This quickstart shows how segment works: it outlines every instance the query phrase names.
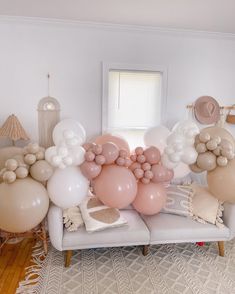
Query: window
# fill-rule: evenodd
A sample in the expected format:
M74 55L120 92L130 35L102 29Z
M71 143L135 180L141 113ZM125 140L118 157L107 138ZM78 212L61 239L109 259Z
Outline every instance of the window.
M163 119L164 107L164 88L165 70L156 68L150 68L127 66L126 67L115 65L117 66L104 66L104 82L103 105L103 118L102 131L123 136L127 140L132 150L135 146L144 146L143 137L144 133L147 128L161 124Z

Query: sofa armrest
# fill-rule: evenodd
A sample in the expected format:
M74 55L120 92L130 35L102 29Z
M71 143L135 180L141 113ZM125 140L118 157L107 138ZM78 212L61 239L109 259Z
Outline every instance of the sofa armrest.
M225 204L224 202L224 211L223 216L224 224L229 228L231 232L230 233L230 238L233 239L231 238L235 237L235 204L231 204L226 202Z
M57 250L62 251L63 249L62 245L63 233L63 213L62 209L54 205L51 205L49 209L48 216L48 229L51 243Z

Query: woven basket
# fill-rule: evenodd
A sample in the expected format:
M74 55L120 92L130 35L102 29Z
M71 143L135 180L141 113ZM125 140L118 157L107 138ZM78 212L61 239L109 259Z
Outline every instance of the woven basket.
M226 120L227 123L231 124L235 124L235 114L231 114L231 110L230 110L227 115ZM235 106L234 104L233 106Z

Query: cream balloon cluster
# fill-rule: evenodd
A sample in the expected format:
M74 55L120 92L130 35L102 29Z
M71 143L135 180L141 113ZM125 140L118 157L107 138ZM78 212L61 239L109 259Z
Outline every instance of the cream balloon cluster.
M47 181L50 177L52 175L53 171L52 167L44 160L45 154L45 149L41 147L36 143L31 143L24 147L23 155L17 155L10 159L5 162L5 168L1 170L0 174L4 182L9 184L13 183L17 179L24 179L30 174L32 178L40 182Z
M214 170L218 166L223 167L227 165L229 160L232 160L234 157L234 148L232 143L228 139L223 139L219 136L212 136L206 132L201 132L196 138L195 143L195 147L198 154L197 160L195 164L195 171L200 172L205 170L208 171Z
M86 139L86 134L85 130L81 124L75 120L71 119L65 119L58 123L55 127L53 131L53 141L56 146L49 147L46 151L45 155L46 159L52 166L57 167L63 169L69 166L77 166L83 163L84 159L85 151L82 146Z
M167 145L164 150L161 160L163 165L168 168L171 169L175 168L179 163L184 163L188 165L195 163L197 159L198 154L194 146L195 137L199 132L199 128L194 122L190 121L184 121L175 125L173 129L171 134L167 137Z

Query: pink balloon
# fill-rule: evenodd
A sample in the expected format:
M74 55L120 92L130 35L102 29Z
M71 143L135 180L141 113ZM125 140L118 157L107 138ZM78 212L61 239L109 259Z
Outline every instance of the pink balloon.
M150 170L148 170L144 172L144 177L148 179L152 179L154 175L153 176L153 172Z
M119 152L119 156L123 158L124 158L128 157L128 154L126 150L120 150Z
M143 177L141 180L142 183L145 184L149 184L150 183L150 179Z
M90 180L95 178L100 174L101 170L101 166L96 164L94 161L90 162L85 161L80 165L80 169L82 173L86 178Z
M124 166L125 164L125 159L121 157L118 157L117 161L116 159L116 164L119 166Z
M141 168L141 164L137 162L135 162L131 164L129 168L133 171L138 168Z
M162 184L148 183L147 185L139 182L138 185L138 190L137 195L133 203L132 204L135 209L140 213L147 215L153 215L159 212L164 206L166 202L166 191Z
M136 180L132 172L128 169L124 167L112 165L102 167L102 171L99 176L95 179L94 190L95 194L104 204L110 207L121 209L127 206L133 202L136 196L137 192L137 185Z
M89 151L88 150L85 154L85 160L90 162L94 160L95 158L95 154L93 152Z
M94 155L98 155L102 153L102 145L94 145L92 148L92 151L96 154Z
M105 164L110 164L114 163L116 159L117 159L119 155L119 151L117 146L113 143L109 142L102 145L102 154L105 158Z
M106 161L105 156L101 155L97 155L95 158L95 160L96 164L101 165L105 164Z
M169 181L173 178L174 174L175 173L171 170L170 170L163 166L158 164L153 164L151 170L153 174L152 182L156 183L160 183Z
M134 174L137 179L139 179L143 177L144 175L144 171L142 169L138 168L134 170Z
M144 163L146 161L146 157L143 155L138 155L137 158L137 162L142 163Z
M146 156L146 161L151 164L155 164L159 163L160 159L161 159L161 155L159 149L153 146L152 146L148 148L144 151L145 158Z
M144 171L150 170L151 169L151 165L147 162L146 162L141 165L143 166L141 166Z
M127 158L125 158L125 167L130 167L132 163L131 159Z
M131 160L135 162L137 158L138 157L134 154L133 153L130 157Z
M92 148L93 144L94 143L85 143L81 146L87 151L91 148Z
M136 147L135 150L136 155L142 155L144 153L144 149L141 147Z
M96 144L100 144L102 145L108 142L111 142L117 145L120 151L121 150L126 150L128 154L129 157L130 153L130 149L128 144L126 140L121 137L117 136L114 136L110 134L104 134L104 135L96 137L94 141Z

